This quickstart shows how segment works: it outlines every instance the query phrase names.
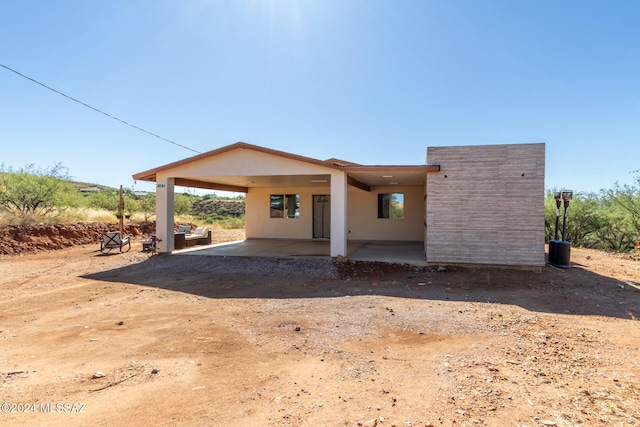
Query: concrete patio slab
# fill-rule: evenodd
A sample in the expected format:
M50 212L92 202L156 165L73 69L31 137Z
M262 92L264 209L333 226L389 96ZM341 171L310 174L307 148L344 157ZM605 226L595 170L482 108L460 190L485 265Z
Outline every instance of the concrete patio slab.
M262 239L248 239L243 241L229 242L212 245L191 247L186 249L172 252L177 255L233 256L266 257L299 257L330 258L330 242L326 240L296 240ZM348 252L347 259L359 261L372 261L418 265L427 265L423 242L348 242Z
M422 266L427 266L427 261L423 242L369 242L364 243L348 256L349 259L359 261L373 261L406 264Z

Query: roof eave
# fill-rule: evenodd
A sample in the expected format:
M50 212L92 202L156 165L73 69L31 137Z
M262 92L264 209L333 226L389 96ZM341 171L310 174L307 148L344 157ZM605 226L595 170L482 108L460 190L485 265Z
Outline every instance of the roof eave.
M340 168L348 172L359 172L382 171L394 171L417 172L440 172L440 165L359 165L357 166L347 166Z
M203 153L174 162L132 175L134 179L145 181L155 181L157 173L162 171L167 170L223 153L237 149L249 149L255 151L286 158L312 164L314 164L339 170L341 167L333 163L312 158L258 146L242 142L238 142L233 144Z

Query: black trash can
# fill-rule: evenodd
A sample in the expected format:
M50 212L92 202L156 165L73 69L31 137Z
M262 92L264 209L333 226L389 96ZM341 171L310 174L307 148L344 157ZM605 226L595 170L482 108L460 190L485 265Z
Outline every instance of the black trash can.
M571 268L570 257L571 243L566 241L558 240L551 240L549 243L549 251L548 262L552 265L563 268Z

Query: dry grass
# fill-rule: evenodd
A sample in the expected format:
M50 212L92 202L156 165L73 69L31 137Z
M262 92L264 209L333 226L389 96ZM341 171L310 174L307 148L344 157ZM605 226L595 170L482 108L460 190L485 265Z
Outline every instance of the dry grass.
M0 226L15 225L46 224L58 224L71 223L83 221L90 222L117 222L118 220L115 214L111 211L103 209L85 208L69 208L49 215L26 215L16 211L0 213ZM218 230L231 230L244 229L245 225L243 220L239 218L230 218L220 221L203 221L191 215L180 215L175 217L175 222L180 223L189 223L207 227ZM141 213L135 213L129 218L125 218L125 223L133 222L135 223L146 222L147 218ZM149 220L154 220L156 216L152 216Z
M16 211L5 211L0 213L0 226L17 225L46 224L65 223L77 221L75 213L65 210L50 213L46 215L34 213L24 213Z
M212 229L223 230L236 230L245 228L245 223L243 219L230 217L224 220L218 221L204 221L191 215L180 215L175 217L175 223L190 223L208 227Z
M36 214L26 214L16 211L5 211L0 214L0 226L15 225L48 224L72 223L81 221L96 222L114 222L118 219L111 211L85 208L67 208L69 209L58 210L46 215Z

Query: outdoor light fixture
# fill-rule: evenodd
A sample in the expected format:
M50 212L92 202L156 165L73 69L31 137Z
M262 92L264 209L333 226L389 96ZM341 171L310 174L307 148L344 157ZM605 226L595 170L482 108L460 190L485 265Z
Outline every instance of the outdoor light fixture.
M549 250L548 263L559 267L570 268L570 251L571 243L566 241L565 240L566 223L568 215L568 206L573 197L573 191L567 190L563 190L554 193L554 198L556 202L556 212L555 231L554 240L549 241ZM558 240L558 235L560 211L561 204L564 206L564 210L562 230L562 240Z
M328 181L326 179L322 180L324 179L320 179L316 180L311 180L312 183L327 183Z
M393 175L384 175L381 177L386 178L393 178Z

